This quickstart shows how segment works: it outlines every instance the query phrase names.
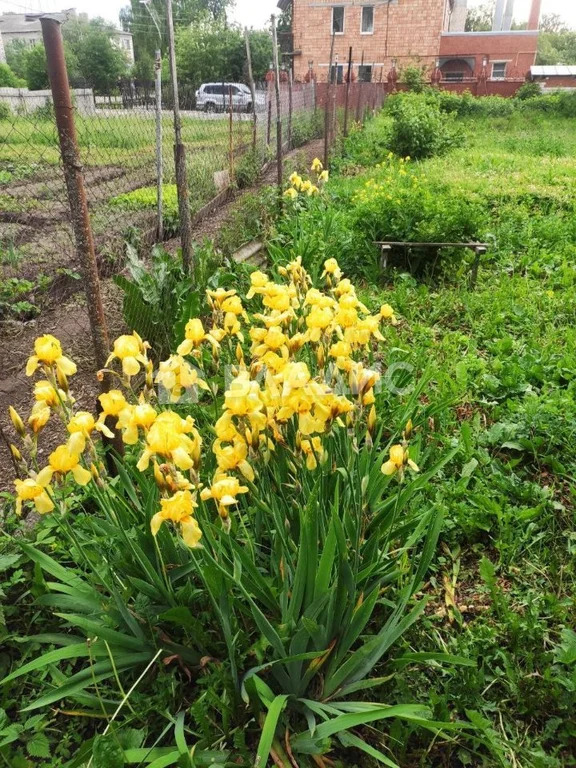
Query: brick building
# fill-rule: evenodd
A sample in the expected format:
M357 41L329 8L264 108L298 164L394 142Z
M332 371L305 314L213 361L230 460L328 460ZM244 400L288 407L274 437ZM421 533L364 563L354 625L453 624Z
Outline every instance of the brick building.
M387 81L408 65L419 65L426 68L431 78L454 90L469 89L476 92L506 92L512 89L505 85L516 83L516 88L527 77L536 57L541 0L532 0L530 17L526 30L512 30L514 0L497 0L492 29L487 32L466 32L467 0L280 0L279 7L292 12L292 27L288 47L292 56L295 80L305 80L313 74L322 83L329 79L330 47L334 36L334 73L340 83L346 78L349 47L353 48L352 79L365 82Z

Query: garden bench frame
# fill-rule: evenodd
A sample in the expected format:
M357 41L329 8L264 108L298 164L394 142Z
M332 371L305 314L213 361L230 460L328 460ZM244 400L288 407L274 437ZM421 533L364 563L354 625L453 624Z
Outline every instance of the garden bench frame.
M469 284L471 288L475 287L477 281L481 258L485 255L490 244L477 242L458 243L442 242L433 242L423 243L403 241L375 241L374 244L380 246L381 252L381 266L384 270L388 265L388 260L392 247L404 247L406 252L413 248L423 248L427 247L440 249L449 247L456 248L464 248L472 250L475 254L475 258L471 266Z

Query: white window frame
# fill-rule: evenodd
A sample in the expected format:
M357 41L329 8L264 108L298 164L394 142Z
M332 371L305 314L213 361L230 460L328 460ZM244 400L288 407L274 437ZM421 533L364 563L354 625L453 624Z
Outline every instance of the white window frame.
M361 35L374 35L375 19L375 6L371 5L361 5L360 24L360 31ZM364 31L363 27L364 25L364 11L371 8L372 12L372 27L371 31Z
M491 80L501 81L506 80L507 72L508 61L491 61ZM504 65L504 71L503 75L494 75L494 67L497 65Z
M346 18L345 9L346 7L343 5L336 5L332 7L332 17L331 15L332 20L331 33L333 35L345 35L345 16ZM334 32L334 17L336 9L342 9L342 32Z

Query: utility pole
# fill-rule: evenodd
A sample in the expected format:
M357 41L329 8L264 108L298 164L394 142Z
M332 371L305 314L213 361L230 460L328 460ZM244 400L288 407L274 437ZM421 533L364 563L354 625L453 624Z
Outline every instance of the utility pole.
M176 180L179 208L181 246L183 267L189 273L194 271L192 244L192 228L189 204L189 198L186 163L186 151L182 139L182 135L176 62L172 5L172 0L166 0L167 23L168 31L170 71L172 83L175 139L174 149Z

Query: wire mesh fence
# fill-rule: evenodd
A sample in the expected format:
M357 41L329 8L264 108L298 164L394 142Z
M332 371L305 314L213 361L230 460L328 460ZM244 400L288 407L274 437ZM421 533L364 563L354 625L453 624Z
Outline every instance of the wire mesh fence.
M51 95L49 91L0 89L0 356L0 411L15 400L14 393L22 388L22 372L36 336L49 332L62 337L72 354L85 363L81 367L92 381L94 368L82 267L78 260ZM123 331L122 302L118 287L109 279L126 268L126 243L132 243L145 259L159 232L157 208L159 152L163 160L162 198L163 239L177 237L180 228L174 161L174 132L171 83L163 83L161 105L156 104L154 82L120 81L114 92L96 94L83 83L72 83L72 98L79 152L104 299L104 308L111 335ZM254 184L263 168L283 160L285 153L323 135L326 125L330 144L343 132L345 103L348 103L348 122L361 121L382 103L384 92L377 84L332 84L325 81L293 82L287 70L281 71L278 104L273 72L252 91L244 83L205 83L198 91L180 87L182 139L186 149L189 198L193 223L225 201L234 190ZM85 397L94 398L96 388L86 382ZM278 159L278 129L282 132L281 153ZM159 123L162 130L161 144L156 137Z

